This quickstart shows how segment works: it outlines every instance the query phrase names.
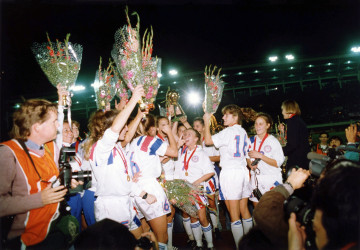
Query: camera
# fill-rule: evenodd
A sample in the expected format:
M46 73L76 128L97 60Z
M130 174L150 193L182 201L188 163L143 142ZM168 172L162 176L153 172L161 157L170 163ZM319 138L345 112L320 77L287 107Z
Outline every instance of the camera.
M72 169L70 164L71 156L75 156L76 153L75 148L62 147L61 152L60 150L59 165L60 172L59 176L60 184L64 186L68 189L71 189L71 179L80 180L86 182L91 181L92 177L92 175L91 171L84 171L72 172Z
M290 196L284 203L284 209L285 221L288 221L292 212L296 214L296 220L303 226L305 226L306 238L306 243L305 241L306 249L316 249L315 237L315 233L312 228L313 224L312 222L314 217L315 212L312 208L310 203L305 201L304 201L296 196Z
M136 243L137 247L138 247L142 249L149 249L153 248L153 245L151 241L146 237L141 237L141 238L137 240L137 245Z

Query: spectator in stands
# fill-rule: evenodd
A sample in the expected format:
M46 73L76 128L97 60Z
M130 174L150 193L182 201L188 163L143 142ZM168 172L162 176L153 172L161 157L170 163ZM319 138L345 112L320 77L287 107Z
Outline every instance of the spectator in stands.
M329 148L336 148L343 144L343 143L342 139L338 136L331 136L329 140Z
M316 145L316 150L315 152L319 154L326 155L327 155L328 148L329 148L328 144L329 134L326 132L321 132L319 135L319 137L320 143Z
M308 139L309 134L305 123L300 116L301 112L299 106L297 102L292 100L287 100L283 102L281 107L283 116L287 121L287 143L285 147L283 147L284 155L289 157L288 158L286 166L286 172L293 167L296 166L306 169L308 169L308 163L307 154L310 150L309 146ZM284 126L279 126L279 130L284 133Z

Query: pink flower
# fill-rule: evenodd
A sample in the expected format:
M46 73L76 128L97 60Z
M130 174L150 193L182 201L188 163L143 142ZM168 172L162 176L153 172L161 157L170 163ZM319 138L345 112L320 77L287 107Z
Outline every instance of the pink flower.
M111 100L111 96L109 94L107 97L108 100Z
M124 68L125 68L126 64L126 61L125 60L121 60L121 67Z
M132 91L134 90L133 84L131 82L127 82L129 83L127 84L129 89Z
M131 70L127 72L127 79L129 79L133 77L134 75L134 74Z
M214 106L212 107L214 111L216 109L217 105L216 103L212 105Z
M150 99L152 96L152 92L149 92L148 94L147 92L146 99Z
M120 87L120 86L117 82L116 87L118 90Z
M158 77L157 76L157 71L156 73L155 71L151 73L151 76L154 78Z

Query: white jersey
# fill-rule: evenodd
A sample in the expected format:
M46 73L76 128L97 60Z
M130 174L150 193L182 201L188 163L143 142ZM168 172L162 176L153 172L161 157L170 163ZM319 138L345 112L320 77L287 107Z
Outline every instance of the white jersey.
M202 141L202 146L205 153L210 157L215 156L219 156L220 154L219 150L217 149L213 146L207 146L205 145L205 141ZM214 164L215 164L215 162L211 162Z
M135 184L131 181L128 181L125 164L126 164L126 155L120 145L116 143L120 133L115 133L109 128L108 128L101 139L92 147L89 160L95 177L97 181L96 186L96 196L129 196L131 191L131 186ZM130 169L127 167L129 175ZM125 161L124 163L123 157Z
M278 167L271 166L263 161L259 161L257 168L261 172L258 174L263 175L281 175L281 169L280 167L284 161L285 157L281 146L279 142L274 136L270 135L268 135L268 136L263 143L260 150L260 153L276 161ZM257 135L255 136L250 138L251 144L249 147L249 151L254 150L259 151L259 147L262 142ZM254 148L254 147L255 137L256 139L256 148Z
M250 141L245 130L239 125L238 124L228 127L216 134L211 137L215 147L219 149L220 153L220 166L224 169L228 169L241 168L246 169L247 162L246 161L247 154Z
M172 180L174 179L174 175L175 165L174 161L172 157L170 157L168 161L165 163L161 163L163 174L164 172L165 180ZM168 139L167 138L163 138L159 136L158 137L167 145L169 145Z
M131 172L133 175L140 171L141 171L141 177L139 177L139 182L143 179L151 178L156 179L161 175L161 164L159 156L164 156L166 152L168 146L161 139L157 137L145 136L141 136L134 139L130 145L128 156L130 162Z
M204 151L201 146L197 146L194 154L189 161L190 155L194 152L186 148L180 148L178 156L178 161L176 161L175 166L174 179L182 179L186 180L191 183L195 182L197 180L203 176L210 173L214 173L214 169L213 165L210 160L208 155ZM186 177L186 171L184 166L184 162L185 154L187 157L186 161L190 162L187 170L188 174ZM204 183L201 184L204 185Z

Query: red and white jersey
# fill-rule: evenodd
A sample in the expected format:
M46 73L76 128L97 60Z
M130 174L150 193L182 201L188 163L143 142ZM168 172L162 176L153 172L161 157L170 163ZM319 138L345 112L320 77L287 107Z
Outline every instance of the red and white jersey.
M228 127L216 134L212 136L212 139L215 147L219 149L220 153L220 165L223 169L242 168L246 168L247 163L246 160L248 149L250 142L246 132L240 125L237 124L230 127Z
M96 185L96 196L127 196L131 193L132 180L128 181L127 168L130 175L130 169L124 164L128 165L126 161L126 155L121 146L121 145L116 143L120 133L115 133L109 128L108 128L101 139L94 144L91 149L89 161L95 178L97 182Z
M175 166L174 179L182 179L186 180L191 183L195 182L197 180L206 174L214 173L214 169L213 165L210 160L208 155L204 151L200 145L198 145L195 152L192 156L190 160L189 159L193 151L190 151L187 147L183 148L180 148L178 156L178 160L175 162ZM184 160L187 155L186 161L189 161L189 163L187 171L185 169ZM186 171L188 175L186 177ZM204 183L201 184L204 185Z
M285 158L283 152L282 147L279 142L274 136L270 135L267 136L267 137L261 146L261 149L260 145L262 142L256 134L255 136L250 138L251 144L249 147L249 151L254 150L259 151L260 147L260 153L276 161L278 167L271 166L263 161L260 161L257 168L260 170L260 175L276 175L282 172L280 167L283 163ZM256 137L256 148L254 148L254 143ZM255 159L251 159L252 161Z
M130 167L130 171L133 175L140 171L141 171L141 177L139 177L139 182L143 179L152 178L158 178L161 174L161 163L159 157L165 155L168 145L158 137L145 136L141 136L134 139L130 145L128 156Z

